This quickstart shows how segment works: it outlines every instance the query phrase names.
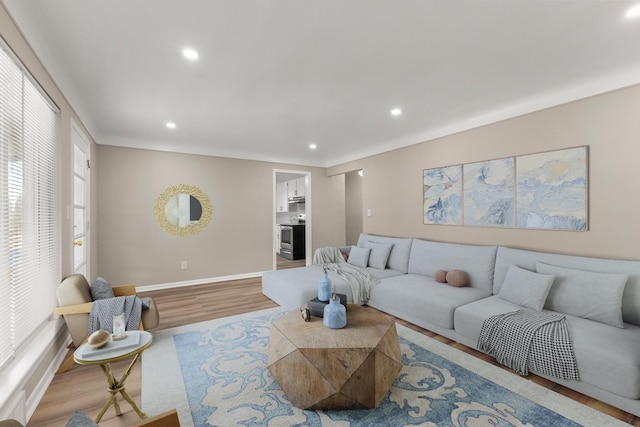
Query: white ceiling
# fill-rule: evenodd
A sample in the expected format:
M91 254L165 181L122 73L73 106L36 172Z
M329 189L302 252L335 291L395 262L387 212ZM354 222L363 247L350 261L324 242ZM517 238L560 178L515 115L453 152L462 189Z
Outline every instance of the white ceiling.
M333 165L640 82L640 20L625 19L625 13L636 1L446 0L1 0L97 142L105 144L320 166ZM180 54L185 45L199 50L200 60L188 63ZM388 110L399 106L405 113L400 117L391 117ZM177 130L166 129L165 121L177 122ZM307 147L313 141L319 146L314 152Z

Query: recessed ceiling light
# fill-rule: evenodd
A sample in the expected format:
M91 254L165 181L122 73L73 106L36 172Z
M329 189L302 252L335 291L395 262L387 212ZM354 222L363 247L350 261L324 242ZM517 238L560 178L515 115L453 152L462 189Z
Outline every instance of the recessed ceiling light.
M167 128L171 129L175 129L177 127L175 123L173 122L167 122L166 125Z
M311 143L310 145L309 143L309 147L311 150L315 150L317 147L317 145L315 143Z
M640 4L636 4L629 9L628 10L625 16L629 19L634 19L640 17Z
M402 115L402 110L399 108L395 108L391 110L390 113L393 116L397 116L395 117Z
M199 56L198 52L191 48L184 48L182 52L185 58L188 58L186 59L194 61L196 60L200 57Z

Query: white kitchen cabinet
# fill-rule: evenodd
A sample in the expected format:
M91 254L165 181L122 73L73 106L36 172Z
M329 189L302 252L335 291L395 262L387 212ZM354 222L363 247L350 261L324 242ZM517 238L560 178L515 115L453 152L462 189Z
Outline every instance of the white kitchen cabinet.
M296 181L294 180L290 180L292 181L288 181L285 183L287 186L287 193L289 198L296 196Z
M305 196L305 178L303 177L294 180L286 181L288 197L292 197Z
M296 196L305 196L306 194L305 177L300 177L302 178L298 178L295 180L296 186Z
M289 212L288 205L288 187L286 182L276 184L276 212Z

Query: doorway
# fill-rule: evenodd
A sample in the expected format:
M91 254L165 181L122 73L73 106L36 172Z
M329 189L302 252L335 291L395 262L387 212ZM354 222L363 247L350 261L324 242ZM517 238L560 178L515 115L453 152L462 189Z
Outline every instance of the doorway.
M273 227L274 231L273 246L273 269L300 267L310 264L312 256L311 251L311 173L307 171L284 170L274 169L273 182Z
M89 280L91 274L89 261L90 245L90 215L89 211L90 191L89 171L90 163L90 155L88 139L72 119L71 126L72 158L71 160L73 181L71 194L73 203L73 210L71 214L73 218L72 236L73 248L73 272L82 274Z

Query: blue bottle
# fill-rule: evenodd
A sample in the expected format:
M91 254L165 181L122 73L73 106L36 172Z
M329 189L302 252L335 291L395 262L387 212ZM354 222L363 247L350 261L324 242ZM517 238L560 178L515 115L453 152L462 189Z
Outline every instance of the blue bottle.
M327 270L325 266L323 274L318 284L318 300L323 302L327 302L330 300L332 283L327 274Z
M333 329L338 329L343 328L347 325L346 311L346 307L340 303L340 300L338 296L334 294L331 298L328 304L325 306L323 316L323 322L324 326Z

